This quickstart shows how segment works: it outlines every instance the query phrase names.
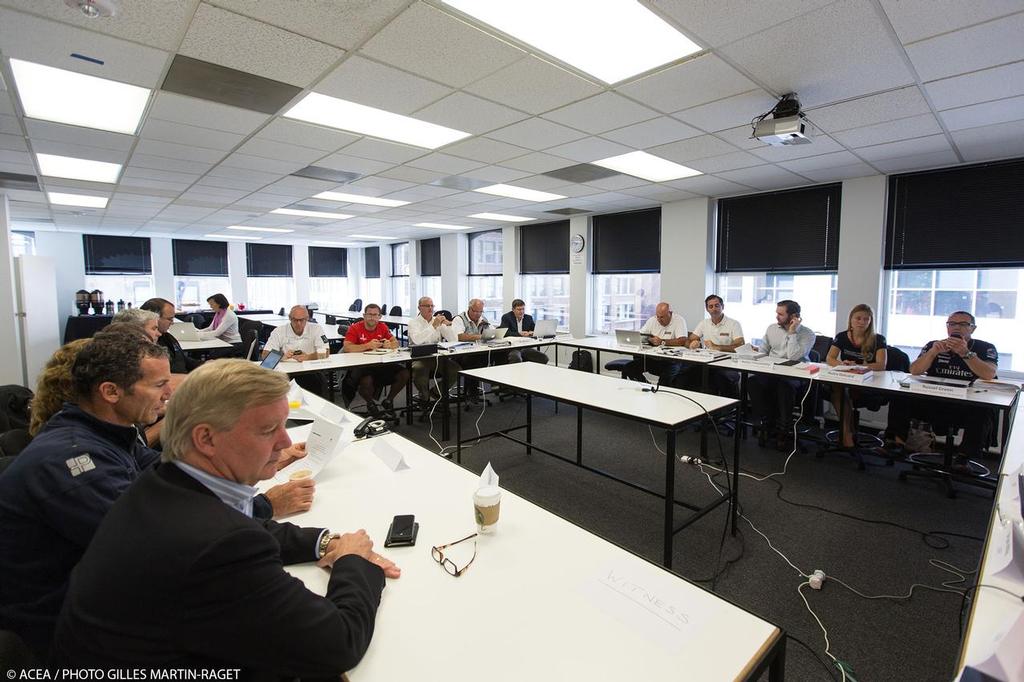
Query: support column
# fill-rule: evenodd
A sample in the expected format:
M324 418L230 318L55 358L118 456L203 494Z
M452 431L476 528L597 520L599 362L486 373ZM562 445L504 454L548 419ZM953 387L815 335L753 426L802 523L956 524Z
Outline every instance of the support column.
M885 176L878 175L843 181L840 221L841 229L839 245L839 268L836 313L836 327L844 328L848 313L853 306L862 303L871 305L879 319L883 314L883 273L880 267L885 243L886 198L887 184ZM880 320L875 319L875 329L881 329Z
M591 313L589 289L589 282L592 247L592 236L589 216L572 216L570 220L569 239L572 240L575 235L582 235L585 241L584 249L579 253L572 253L570 248L569 314L569 325L572 336L578 338L585 336L589 327L589 320Z
M0 362L0 384L9 384L24 385L21 357L21 346L18 332L19 326L16 316L16 302L13 255L11 245L11 228L10 209L7 194L0 194L0 348L6 349L4 362Z
M713 270L713 232L714 200L706 197L702 197L662 205L661 225L661 298L671 304L674 312L683 316L686 320L688 328L692 330L705 314L703 303L705 296L714 291Z

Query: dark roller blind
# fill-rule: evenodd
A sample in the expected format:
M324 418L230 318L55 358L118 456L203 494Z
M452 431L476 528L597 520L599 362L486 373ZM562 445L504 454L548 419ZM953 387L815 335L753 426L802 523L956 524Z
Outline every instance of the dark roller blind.
M535 225L519 226L520 242L520 273L525 274L569 274L569 220Z
M441 241L439 237L424 240L420 240L420 274L423 276L441 276L441 256L440 251Z
M293 273L292 262L292 245L258 244L246 243L247 255L247 275L251 277L291 277Z
M660 252L661 208L597 216L593 217L593 271L600 274L623 273L651 273L660 272Z
M380 260L379 247L369 247L364 249L364 274L366 278L380 278Z
M314 277L347 277L347 250L343 248L309 246L309 276Z
M172 239L173 266L174 276L198 276L225 277L229 276L227 249L227 243L207 241Z
M838 256L841 185L837 183L809 188L757 194L719 200L716 272L825 272L838 270Z
M886 269L945 268L1024 267L1024 158L1009 161L891 176L889 180L889 200L884 264Z
M152 273L149 238L120 236L92 235L84 234L83 244L85 271L87 275L148 274Z

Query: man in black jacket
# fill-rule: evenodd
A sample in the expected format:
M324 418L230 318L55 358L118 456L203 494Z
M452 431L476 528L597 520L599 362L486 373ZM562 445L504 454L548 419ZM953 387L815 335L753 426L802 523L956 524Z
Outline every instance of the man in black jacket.
M532 337L535 329L535 323L533 317L525 313L525 302L520 299L515 299L512 304L512 310L502 316L500 326L507 329L506 336L513 337L513 336ZM549 361L547 354L532 348L524 349L513 349L508 353L508 362L521 362L525 360L545 364Z
M242 668L241 677L336 677L357 664L369 645L385 576L396 578L401 574L395 564L375 553L364 530L339 536L326 530L252 519L253 484L274 475L277 460L291 443L284 426L288 413L288 377L241 360L220 360L198 368L182 386L167 409L162 464L142 476L112 507L73 575L56 634L51 662L59 667L95 667ZM283 570L282 565L312 561L332 570L326 597L317 596Z
M156 342L167 350L169 356L171 372L175 374L185 374L198 367L200 363L186 355L177 339L167 331L175 320L175 309L174 304L164 298L152 298L143 303L139 308L155 313L159 316L158 327L161 335Z

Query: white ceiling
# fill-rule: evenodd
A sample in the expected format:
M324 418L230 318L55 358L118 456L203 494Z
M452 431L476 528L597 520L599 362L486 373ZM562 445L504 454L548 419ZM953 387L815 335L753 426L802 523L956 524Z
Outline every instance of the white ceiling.
M360 231L397 238L438 236L440 230L412 227L419 221L496 228L500 223L467 218L474 212L505 212L553 221L555 208L607 213L700 196L722 196L1024 155L1024 0L640 0L707 50L683 61L611 87L454 15L438 0L174 0L122 0L118 18L89 20L57 0L0 0L0 171L38 176L34 153L60 154L128 164L117 186L40 177L42 189L110 196L106 210L51 207L42 191L7 190L16 227L196 238L234 224L295 229L281 241L346 240ZM434 151L369 138L159 90L175 53L297 86L304 93L315 91L473 133L471 137ZM137 136L104 132L23 118L7 60L14 57L155 89ZM540 173L640 149L705 172L703 176L659 184L621 175L585 183L569 183ZM798 93L816 133L811 145L773 149L749 138L749 121L792 90ZM502 182L564 195L566 199L537 204L462 190L451 176L486 183ZM410 201L394 209L311 200L320 191L335 190ZM339 221L269 214L269 210L294 204L356 215ZM310 164L362 175L349 185L290 175ZM103 59L103 66L69 57L72 52Z

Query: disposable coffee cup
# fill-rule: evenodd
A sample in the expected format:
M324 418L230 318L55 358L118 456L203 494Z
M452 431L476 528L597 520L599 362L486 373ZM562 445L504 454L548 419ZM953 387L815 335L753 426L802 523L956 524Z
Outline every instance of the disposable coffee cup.
M309 469L301 469L293 472L289 475L289 481L295 481L302 480L310 478L312 475L312 471Z
M501 490L495 486L485 486L476 490L473 497L475 516L478 532L483 533L492 532L499 519Z
M300 408L302 404L300 400L289 400L289 408L292 409L296 409Z

